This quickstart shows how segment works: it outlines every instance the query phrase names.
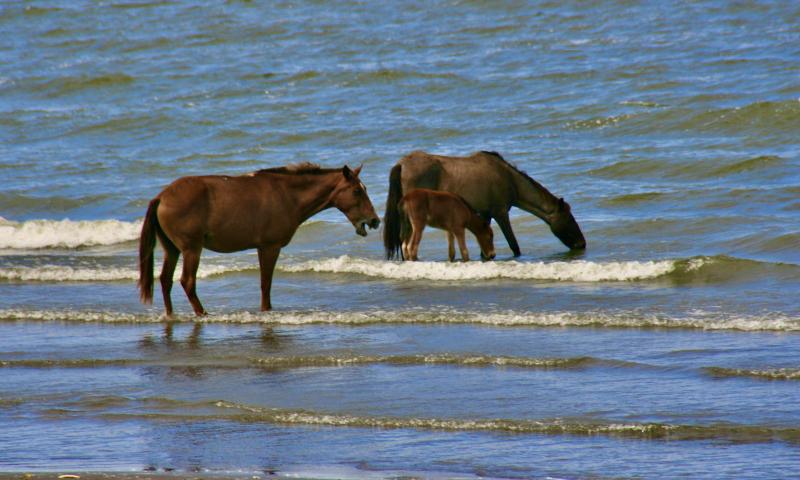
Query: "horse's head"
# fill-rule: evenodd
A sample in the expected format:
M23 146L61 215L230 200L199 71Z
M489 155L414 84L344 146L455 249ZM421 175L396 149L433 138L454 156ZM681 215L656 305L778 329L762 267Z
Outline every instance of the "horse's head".
M332 198L332 202L335 207L344 213L350 222L355 226L357 235L366 236L367 232L365 227L368 226L372 229L378 228L380 221L367 194L366 186L359 180L358 176L362 167L360 166L352 171L348 166L344 166L342 170L343 177L336 186Z
M473 233L475 235L480 247L482 260L491 260L495 258L496 254L493 239L493 231L490 224L491 220L490 218L486 219L477 214L473 214L473 218L470 223L469 228Z
M549 216L548 220L552 233L564 243L569 248L575 250L581 250L586 248L586 241L572 213L569 205L563 198L559 198L557 208L555 212Z

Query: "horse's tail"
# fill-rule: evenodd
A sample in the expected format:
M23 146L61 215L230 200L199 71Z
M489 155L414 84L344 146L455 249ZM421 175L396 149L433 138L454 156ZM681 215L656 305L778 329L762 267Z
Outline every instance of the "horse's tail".
M397 164L392 169L390 173L389 188L385 209L383 237L386 256L389 260L402 256L400 252L402 243L400 236L402 218L401 217L402 213L399 208L398 204L402 196L401 175L401 165Z
M140 291L140 299L142 303L148 304L152 303L153 294L154 278L153 272L154 268L154 252L157 232L160 227L158 222L157 211L160 202L160 198L156 197L149 204L144 220L141 232L139 246L139 270L140 274L138 284Z

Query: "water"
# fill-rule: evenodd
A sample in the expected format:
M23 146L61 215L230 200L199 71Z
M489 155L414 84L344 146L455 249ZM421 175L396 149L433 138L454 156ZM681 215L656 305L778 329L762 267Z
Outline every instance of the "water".
M427 478L789 478L800 472L800 169L799 6L789 2L740 3L560 2L317 3L199 2L11 2L0 5L0 427L0 471L166 471L372 479L412 475ZM496 226L497 262L448 265L444 234L427 231L417 264L386 262L378 232L360 239L339 211L326 211L304 225L279 259L273 290L274 312L260 315L256 254L203 254L198 293L212 315L196 324L180 287L173 291L178 318L167 324L158 292L153 307L138 304L136 255L139 227L148 201L175 177L204 173L236 174L306 160L329 166L365 164L362 176L377 210L382 214L391 165L415 148L453 156L494 149L570 203L589 243L585 254L569 254L541 221L518 210L511 217L524 256L514 259Z

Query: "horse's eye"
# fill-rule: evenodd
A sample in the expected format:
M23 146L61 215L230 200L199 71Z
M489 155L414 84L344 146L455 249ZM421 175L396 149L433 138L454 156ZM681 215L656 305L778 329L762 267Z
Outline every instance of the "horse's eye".
M358 188L354 190L354 195L358 197L362 196L363 194L363 190L359 188Z

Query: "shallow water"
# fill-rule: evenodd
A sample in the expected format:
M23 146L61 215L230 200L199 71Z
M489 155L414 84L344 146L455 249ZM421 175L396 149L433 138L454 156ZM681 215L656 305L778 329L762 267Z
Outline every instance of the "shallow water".
M0 471L165 470L293 475L327 478L453 477L536 478L788 478L800 469L800 229L800 84L797 79L800 7L787 2L754 5L711 1L669 6L631 2L539 3L440 2L435 4L126 2L10 2L0 5L0 439ZM516 209L511 218L524 255L515 259L496 227L497 261L448 264L445 235L428 229L417 264L386 262L378 231L359 238L339 211L327 210L302 226L279 260L273 291L274 312L260 314L256 254L203 254L198 291L211 315L196 324L180 287L173 291L178 321L166 324L158 294L152 307L138 304L136 256L141 219L149 199L178 176L203 173L236 174L306 160L329 166L364 164L362 178L379 213L383 211L391 165L415 148L452 156L493 149L570 203L588 241L586 253L569 253L540 220Z

